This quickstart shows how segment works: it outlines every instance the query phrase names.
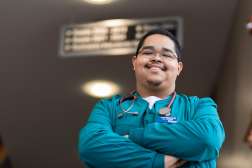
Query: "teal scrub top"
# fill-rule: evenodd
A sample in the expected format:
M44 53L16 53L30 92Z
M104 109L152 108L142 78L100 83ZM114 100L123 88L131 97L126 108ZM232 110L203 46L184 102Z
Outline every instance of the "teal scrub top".
M170 95L165 99L157 101L150 110L147 103L138 93L134 93L137 97L133 102L133 99L123 101L120 108L119 102L122 96L115 96L109 99L103 99L97 103L93 109L85 126L81 129L79 139L78 148L80 159L90 168L164 168L164 155L170 155L188 161L188 162L181 167L188 168L215 168L217 158L225 137L224 129L217 112L217 104L210 98L201 98L194 96L189 96L178 93L171 107L171 116L176 118L176 122L159 122L159 110L167 106L172 97ZM138 112L138 116L128 113L123 113L123 109L128 109L134 103L129 112Z

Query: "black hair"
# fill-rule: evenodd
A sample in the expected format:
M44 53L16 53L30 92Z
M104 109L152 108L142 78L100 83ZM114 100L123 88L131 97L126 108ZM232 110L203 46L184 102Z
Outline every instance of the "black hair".
M174 35L172 33L165 29L160 28L158 29L154 29L146 33L139 41L136 52L136 57L139 53L139 51L141 47L142 47L145 40L148 36L156 34L164 35L168 37L174 42L175 46L175 51L178 57L178 61L179 61L183 60L181 58L181 51L182 49L178 41Z

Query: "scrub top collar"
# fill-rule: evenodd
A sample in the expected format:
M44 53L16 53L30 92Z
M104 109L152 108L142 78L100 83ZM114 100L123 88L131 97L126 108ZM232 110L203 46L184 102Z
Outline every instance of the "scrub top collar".
M144 99L138 92L139 91L134 90L136 91L132 91L131 94L131 95L136 96L136 100L139 99L143 99L141 100L147 101L145 100ZM173 94L169 95L165 98L162 99L161 97L160 100L157 101L164 101L168 100L168 101L172 98ZM177 93L177 95L178 95L178 94Z

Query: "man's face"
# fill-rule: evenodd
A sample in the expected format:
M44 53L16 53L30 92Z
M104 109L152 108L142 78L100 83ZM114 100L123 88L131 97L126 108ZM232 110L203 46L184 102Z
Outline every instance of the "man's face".
M175 85L176 78L181 72L183 66L182 62L178 62L174 43L170 38L164 35L158 34L154 34L147 37L144 42L142 47L140 49L138 55L133 57L132 61L136 77L137 84L149 86L157 88L164 88Z

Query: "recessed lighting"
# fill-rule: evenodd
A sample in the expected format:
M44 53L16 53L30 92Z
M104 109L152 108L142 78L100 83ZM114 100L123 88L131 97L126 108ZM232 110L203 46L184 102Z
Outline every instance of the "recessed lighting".
M129 21L130 20L122 19L112 19L110 20L106 20L102 23L105 25L109 27L123 26L124 25L128 23Z
M116 0L83 0L89 3L94 4L100 5L112 3L112 2Z
M88 82L82 86L82 90L87 94L91 96L101 98L105 97L109 97L113 95L118 94L120 91L120 87L116 84L110 81L102 80L96 80Z

